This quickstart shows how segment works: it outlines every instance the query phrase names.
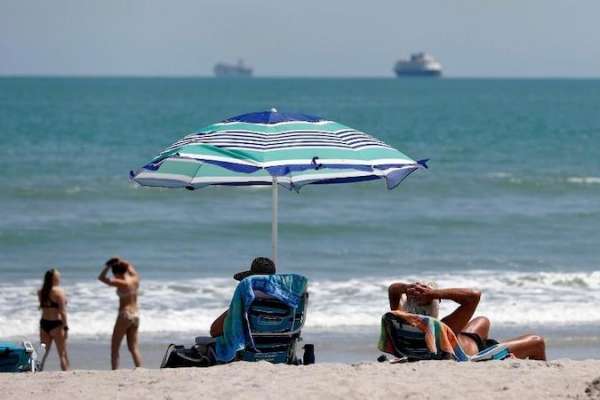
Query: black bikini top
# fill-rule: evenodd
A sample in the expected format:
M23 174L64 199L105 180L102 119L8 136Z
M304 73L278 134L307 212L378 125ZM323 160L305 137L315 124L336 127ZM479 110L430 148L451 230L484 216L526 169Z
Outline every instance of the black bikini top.
M48 299L48 302L40 307L45 308L59 308L59 304L58 303L53 301L50 299Z

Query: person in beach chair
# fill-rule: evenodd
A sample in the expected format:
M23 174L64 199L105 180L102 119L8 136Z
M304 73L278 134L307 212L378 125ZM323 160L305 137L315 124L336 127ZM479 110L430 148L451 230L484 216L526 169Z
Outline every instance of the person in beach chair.
M277 274L273 261L264 257L254 259L250 269L236 274L233 278L240 281L232 298L229 309L218 318L211 326L211 336L215 337L215 350L217 362L229 362L234 360L255 361L265 360L274 363L297 364L296 349L305 319L308 296L307 289L307 279L303 276L295 274Z
M388 292L391 311L382 317L382 328L379 349L410 361L429 359L453 359L459 361L478 361L506 358L510 353L513 357L546 360L544 339L537 335L526 335L500 342L489 339L490 323L488 318L481 316L472 319L480 300L481 293L472 289L456 288L438 289L432 284L415 283L409 284L397 282L390 285ZM459 307L447 316L438 320L440 300L449 300L458 303Z
M270 259L266 257L257 257L252 262L249 270L236 273L233 277L235 280L240 281L247 277L254 275L272 275L276 273L276 268L274 262ZM215 320L211 325L210 332L211 337L217 337L223 335L223 326L229 310L227 310L218 317Z
M194 346L190 348L172 345L168 348L160 368L191 366L201 367L241 360L248 361L259 361L263 360L275 363L300 364L296 354L296 349L305 319L308 296L306 289L307 278L294 274L277 274L273 261L264 257L255 258L249 270L234 275L235 280L240 281L231 300L230 307L214 321L210 329L211 337L196 337ZM306 345L304 359L306 364L314 362L313 345Z

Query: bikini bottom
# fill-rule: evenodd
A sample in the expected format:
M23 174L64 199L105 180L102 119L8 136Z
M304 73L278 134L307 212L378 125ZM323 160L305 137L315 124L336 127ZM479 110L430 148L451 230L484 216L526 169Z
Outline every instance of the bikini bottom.
M477 333L469 332L461 332L460 334L468 337L472 339L476 344L478 348L479 353L480 352L486 349L495 345L499 344L499 342L493 339L488 339L484 341Z
M118 317L127 320L130 324L134 326L138 326L139 324L139 311L133 311L126 309L119 311Z
M40 319L40 328L45 332L49 334L52 330L59 327L63 325L63 321L61 320L52 320Z

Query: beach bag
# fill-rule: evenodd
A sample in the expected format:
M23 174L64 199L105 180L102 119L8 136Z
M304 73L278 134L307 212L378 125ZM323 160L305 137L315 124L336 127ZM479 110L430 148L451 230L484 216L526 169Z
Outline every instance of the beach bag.
M35 370L35 350L30 342L0 342L0 372L27 372Z
M160 368L202 367L208 367L216 364L216 357L214 349L214 338L210 338L210 340L198 343L198 339L195 344L189 348L181 345L170 344L167 349L163 358Z

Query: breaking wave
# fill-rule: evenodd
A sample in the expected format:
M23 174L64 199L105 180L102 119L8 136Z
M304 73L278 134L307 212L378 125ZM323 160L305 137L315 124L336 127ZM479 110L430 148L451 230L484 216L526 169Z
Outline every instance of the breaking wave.
M562 325L600 322L600 307L585 306L600 303L600 271L575 273L540 272L536 273L477 271L464 273L411 276L404 277L405 280L434 280L442 287L468 287L480 289L483 294L478 313L489 316L496 325ZM206 334L211 321L226 308L234 289L235 281L223 278L204 278L178 281L143 280L140 298L142 320L140 329L143 334L185 333ZM377 327L381 316L387 309L387 287L394 279L367 277L344 280L314 280L309 283L310 300L305 329L340 331L354 328ZM65 286L69 299L69 323L72 335L92 337L110 334L116 317L117 299L113 291L95 282L81 282ZM36 335L39 316L36 299L37 281L29 280L14 284L0 284L0 337ZM451 311L451 302L442 302L442 312Z

